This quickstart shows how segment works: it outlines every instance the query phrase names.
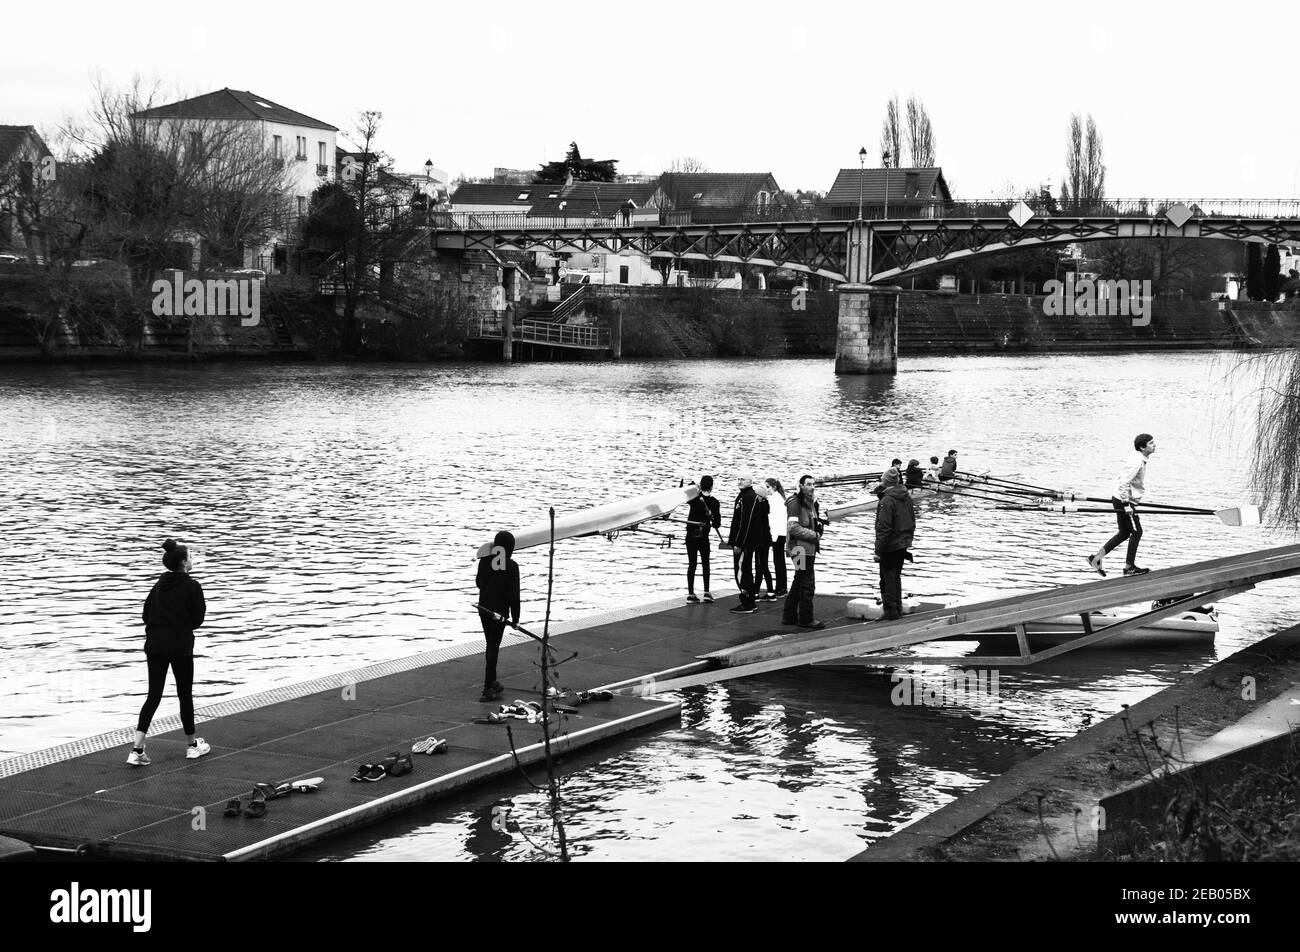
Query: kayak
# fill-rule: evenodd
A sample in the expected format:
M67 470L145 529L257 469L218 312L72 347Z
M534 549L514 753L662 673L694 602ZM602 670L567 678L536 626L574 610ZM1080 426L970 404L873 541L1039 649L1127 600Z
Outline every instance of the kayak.
M676 508L689 502L701 493L698 486L687 486L617 501L575 512L555 514L554 540L559 540L622 530L668 515ZM516 551L547 543L551 540L551 526L549 520L513 531ZM484 558L492 554L493 542L488 540L477 549L476 558Z

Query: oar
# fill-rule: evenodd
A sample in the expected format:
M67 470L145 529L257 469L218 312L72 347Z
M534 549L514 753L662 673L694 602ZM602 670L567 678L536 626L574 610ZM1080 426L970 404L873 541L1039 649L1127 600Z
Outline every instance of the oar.
M1010 480L985 474L975 474L957 470L957 475L973 481L1005 487L1007 492L1018 494L1038 494L1055 497L1060 494L1059 491L1048 488Z
M509 618L489 609L483 607L475 602L472 607L481 612L489 615L501 622L538 642L543 642L542 637L531 632L516 623L512 622Z
M1248 505L1215 510L1182 505L1139 502L1138 511L1154 514L1164 511L1173 514L1217 515L1225 524L1235 526L1260 524L1258 506ZM1080 502L1111 503L1111 499L1037 487L1036 489L1053 500L1067 502ZM1113 507L1108 509L1092 509L1076 507L1067 510L1063 507L1045 506L1051 510L1090 512L1114 512ZM1029 485L998 480L1016 486L1026 487L1023 493L1015 490L1004 490L1011 495L1031 495ZM997 477L985 477L990 480L997 480ZM973 476L977 481L980 476Z
M1215 515L1226 525L1237 527L1261 524L1258 506L1246 505L1216 510L1187 508L1183 509L1171 508L1143 508L1139 510L1140 515ZM1064 513L1116 514L1114 508L1088 507L1073 505L1042 504L1035 506L1000 506L995 508L1020 511L1042 511Z

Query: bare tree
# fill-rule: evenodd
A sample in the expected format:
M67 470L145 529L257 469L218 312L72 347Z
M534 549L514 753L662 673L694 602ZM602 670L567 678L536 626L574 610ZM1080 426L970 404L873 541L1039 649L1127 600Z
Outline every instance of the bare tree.
M1071 118L1066 160L1066 174L1062 182L1062 206L1077 212L1086 212L1101 202L1105 194L1105 166L1103 160L1102 140L1092 117L1088 115L1085 125L1080 115L1076 113Z
M880 146L882 158L882 167L898 168L901 162L902 140L900 121L899 101L896 94L892 99L887 102L886 115L883 121L880 139Z
M907 125L907 140L910 157L911 166L917 168L930 168L936 165L936 154L934 136L931 121L922 101L913 95L909 97L906 105Z
M708 167L699 159L693 156L683 156L674 159L666 171L669 173L703 173L709 171Z
M1300 528L1300 349L1293 347L1253 358L1262 371L1254 453L1254 472L1259 476L1253 483L1260 488L1262 509L1270 523L1293 531Z

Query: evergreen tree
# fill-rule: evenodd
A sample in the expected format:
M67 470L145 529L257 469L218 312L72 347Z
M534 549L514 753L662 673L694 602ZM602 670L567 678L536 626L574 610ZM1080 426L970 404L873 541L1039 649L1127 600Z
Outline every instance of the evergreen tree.
M534 178L534 184L555 184L564 183L571 174L574 182L614 182L617 176L616 169L617 160L594 160L583 158L575 141L571 143L564 160L544 164Z
M1257 301L1263 299L1262 290L1262 274L1263 270L1259 244L1254 242L1248 242L1246 252L1246 289L1248 299Z
M1281 291L1282 280L1280 254L1277 244L1270 244L1264 259L1262 281L1262 299L1266 301L1276 301Z

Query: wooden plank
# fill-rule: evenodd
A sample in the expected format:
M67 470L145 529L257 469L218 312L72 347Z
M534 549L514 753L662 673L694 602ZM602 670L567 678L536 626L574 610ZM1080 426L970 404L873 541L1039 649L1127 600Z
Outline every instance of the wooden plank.
M795 634L756 645L741 645L703 656L726 665L750 665L791 655L825 658L911 644L995 628L1009 628L1018 623L1172 597L1184 598L1212 591L1219 591L1300 573L1300 544L1154 572L1147 575L1125 577L1022 596L1015 596L930 615L912 616L886 623L855 623L817 634Z

